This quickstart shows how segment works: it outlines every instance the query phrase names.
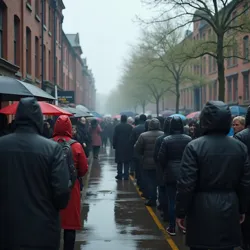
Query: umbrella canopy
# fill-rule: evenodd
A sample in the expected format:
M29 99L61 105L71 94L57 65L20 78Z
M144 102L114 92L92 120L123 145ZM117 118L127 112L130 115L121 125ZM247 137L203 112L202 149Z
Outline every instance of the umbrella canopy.
M162 116L166 118L169 117L169 116L174 114L174 112L170 110L164 110L166 111L162 111Z
M46 92L39 88L31 84L23 82L17 79L3 76L0 76L0 89L1 101L18 101L23 97L36 97L38 100L43 101L54 100L55 98Z
M199 118L201 112L199 111L195 112L193 112L187 115L186 118L189 119L194 119L197 118L195 119Z
M88 117L92 117L94 116L89 113L84 111L82 111L82 110L71 107L62 107L60 108L70 113L72 113L75 118Z
M90 112L89 109L82 105L78 105L77 104L76 109L78 109L85 112Z
M243 107L239 106L230 106L230 109L232 116L237 116L246 115L247 111L247 109Z
M121 115L116 115L111 118L120 120L121 119Z
M172 117L177 116L181 118L182 120L186 120L186 117L184 115L180 114L174 114L169 117Z
M95 118L99 118L101 119L104 117L98 113L94 111L92 111L89 113L95 117Z
M39 104L41 108L42 113L45 115L49 115L58 116L63 115L72 116L72 114L71 113L64 110L54 105L44 102L39 102ZM1 109L0 108L0 113L8 115L12 115L16 114L16 111L18 106L18 102L15 103L10 105Z

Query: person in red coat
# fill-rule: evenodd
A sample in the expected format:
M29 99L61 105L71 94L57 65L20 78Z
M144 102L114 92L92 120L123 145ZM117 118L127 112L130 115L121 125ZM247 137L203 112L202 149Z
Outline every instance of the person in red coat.
M62 209L60 213L61 221L61 226L64 230L64 250L73 250L75 242L76 230L82 230L80 211L81 211L81 205L80 184L78 180L77 180L71 192L71 197L67 207L63 211ZM71 145L74 163L78 173L78 177L83 177L87 173L88 169L88 162L82 147L80 143L76 142ZM70 120L68 116L62 115L57 120L55 124L53 138L56 142L60 137L68 141L72 139L72 125Z

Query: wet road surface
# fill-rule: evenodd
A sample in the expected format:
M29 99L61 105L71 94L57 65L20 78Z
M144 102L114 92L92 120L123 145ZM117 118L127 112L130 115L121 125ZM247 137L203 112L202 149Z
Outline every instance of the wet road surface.
M160 230L161 223L154 222L154 217L157 211L153 210L149 211L144 204L144 200L140 197L132 180L126 181L118 181L115 179L116 173L116 166L114 162L114 158L107 147L107 151L100 154L100 160L93 163L87 190L86 197L83 202L82 215L82 219L84 222L84 230L77 233L75 249L94 250L102 249L117 250L170 250L187 249L184 245L184 236L181 234L172 239Z

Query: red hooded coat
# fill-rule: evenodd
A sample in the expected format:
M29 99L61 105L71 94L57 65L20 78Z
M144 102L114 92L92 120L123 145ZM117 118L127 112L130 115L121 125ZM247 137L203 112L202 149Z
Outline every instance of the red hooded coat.
M61 226L63 229L78 230L82 229L80 212L81 210L80 184L78 180L77 180L71 192L71 197L67 207L60 212L61 218ZM63 138L68 142L72 137L72 125L70 120L68 116L62 115L57 120L55 124L53 138L56 142L59 138ZM72 147L73 158L79 177L83 177L87 173L88 169L88 164L87 159L82 147L79 142L72 144L71 149Z

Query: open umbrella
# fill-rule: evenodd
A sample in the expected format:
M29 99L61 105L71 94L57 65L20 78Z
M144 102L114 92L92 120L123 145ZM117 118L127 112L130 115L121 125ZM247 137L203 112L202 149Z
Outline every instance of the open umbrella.
M201 112L199 111L195 112L193 112L187 115L186 118L188 119L192 119L199 118Z
M68 112L73 114L74 118L88 117L92 117L94 116L89 113L84 111L83 111L80 109L75 108L71 107L62 107L60 108Z
M89 109L82 105L78 105L77 104L76 109L78 109L85 112L90 112Z
M239 106L230 106L230 109L232 116L237 116L246 115L247 111L247 109L243 107Z
M180 114L174 114L169 117L172 117L177 116L181 118L182 120L186 120L186 117L184 115Z
M72 116L72 114L71 113L64 110L54 105L50 104L46 102L39 102L39 104L41 108L42 113L45 115L59 116L62 115ZM0 113L8 115L12 115L16 114L16 111L18 106L18 102L17 102L13 104L12 104L1 109L0 108Z
M35 97L39 100L41 101L45 101L54 100L55 98L46 92L39 88L31 84L23 82L17 79L3 76L0 76L0 97L1 101L18 101L23 97Z
M104 119L103 118L103 116L98 113L94 111L91 111L90 114L94 116L96 118Z
M174 114L174 111L169 110L165 110L161 112L163 117L168 118L166 117L170 117L169 116Z

